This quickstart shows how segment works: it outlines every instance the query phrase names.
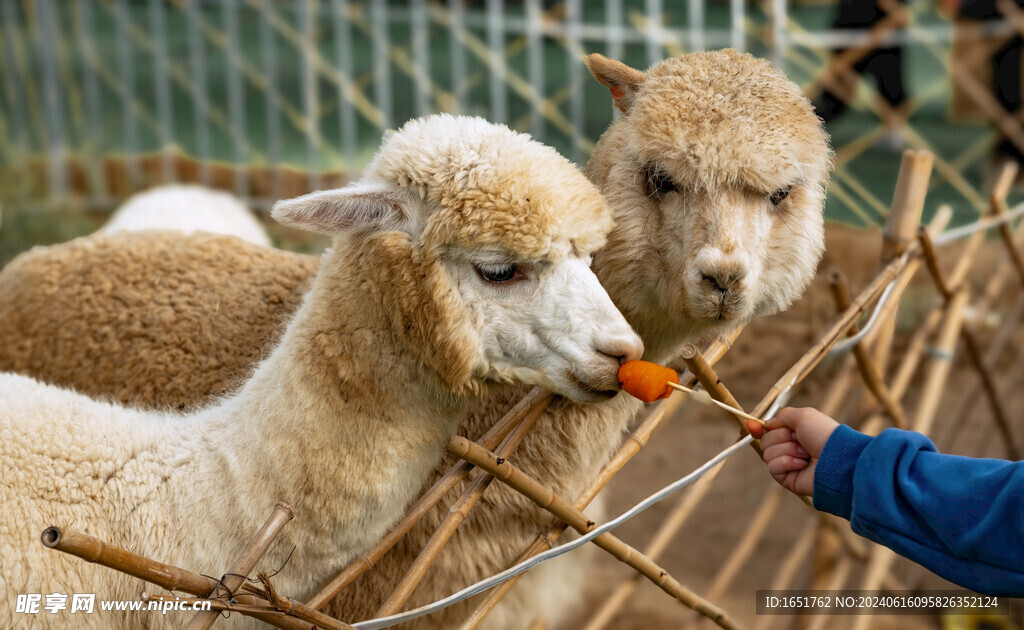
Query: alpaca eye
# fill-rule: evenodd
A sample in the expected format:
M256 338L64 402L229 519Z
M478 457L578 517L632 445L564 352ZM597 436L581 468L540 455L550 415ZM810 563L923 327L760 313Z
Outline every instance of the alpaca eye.
M525 277L518 265L512 264L496 264L494 265L480 265L475 268L480 277L487 282L495 284L502 284L521 279Z
M671 192L677 192L678 188L674 181L667 175L661 172L654 170L649 170L645 182L645 191L647 196L661 198Z
M791 193L792 186L788 186L777 190L770 194L769 198L771 202L774 206L778 206L783 201L788 198Z

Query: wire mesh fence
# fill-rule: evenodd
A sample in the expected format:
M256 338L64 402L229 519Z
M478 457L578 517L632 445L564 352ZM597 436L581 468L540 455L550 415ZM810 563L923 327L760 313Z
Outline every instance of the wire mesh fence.
M579 58L598 51L642 69L668 55L730 46L772 59L814 99L824 92L841 92L847 111L829 124L838 158L827 209L830 218L860 225L878 223L887 215L901 148L933 150L939 171L929 199L953 204L961 223L985 207L985 183L1002 142L1024 145L1024 134L1009 105L992 111L986 52L960 56L954 42L974 51L1016 39L1021 14L1012 1L995 20L950 19L928 1L886 2L749 1L573 0L394 0L378 2L331 0L0 0L0 201L9 215L49 208L108 209L133 191L167 181L197 182L232 191L262 210L278 198L345 183L358 174L386 130L416 116L439 111L479 115L531 133L581 164L614 115L606 90L591 78ZM859 62L880 47L899 51L905 102L894 108ZM840 19L855 4L884 17L851 28Z

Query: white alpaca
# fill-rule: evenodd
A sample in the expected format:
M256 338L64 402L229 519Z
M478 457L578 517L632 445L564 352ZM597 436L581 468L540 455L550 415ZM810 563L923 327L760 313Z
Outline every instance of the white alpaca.
M271 246L271 241L265 230L242 201L230 194L195 185L184 185L176 184L157 187L134 195L118 208L100 231L108 233L154 229L176 230L188 233L203 231L235 236L258 245Z
M412 122L387 137L360 184L277 203L273 215L282 223L335 236L311 288L279 344L237 393L191 416L131 410L11 374L0 375L0 458L4 462L0 533L0 598L11 604L19 593L95 593L98 599L135 599L146 587L140 581L42 547L38 534L50 524L83 531L153 558L202 573L221 575L277 500L290 502L297 516L264 559L264 567L280 567L294 546L289 566L274 579L281 592L303 599L349 560L380 538L419 490L471 400L501 382L521 381L547 387L580 401L600 401L615 393L619 360L639 357L643 347L588 269L590 253L602 245L612 220L600 194L570 163L528 137L478 119L438 116ZM74 619L45 613L31 619L45 627L138 627L137 614L97 613ZM26 620L6 604L0 611L0 627L14 627ZM150 616L153 626L180 626L181 618Z

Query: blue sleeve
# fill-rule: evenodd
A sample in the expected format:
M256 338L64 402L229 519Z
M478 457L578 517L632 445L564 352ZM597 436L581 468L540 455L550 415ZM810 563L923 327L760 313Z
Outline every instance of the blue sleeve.
M1015 597L1024 597L1024 463L939 454L930 440L921 434L889 428L873 439L842 424L829 439L816 466L813 499L816 508L850 520L853 531L889 548L953 582L982 594Z

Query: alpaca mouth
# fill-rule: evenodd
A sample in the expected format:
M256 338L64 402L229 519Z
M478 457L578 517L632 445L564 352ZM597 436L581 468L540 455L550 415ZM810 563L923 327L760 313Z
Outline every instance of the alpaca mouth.
M710 322L725 322L734 319L739 309L727 296L706 296L699 303L694 305L693 312L701 318Z
M613 397L618 393L618 389L608 389L600 385L590 383L581 378L573 368L565 371L566 379L573 385L584 392L590 394L604 398L609 398Z
M712 309L713 317L709 318L721 322L737 320L742 313L744 308L744 304L741 293L735 291L731 291L720 295L714 301Z

